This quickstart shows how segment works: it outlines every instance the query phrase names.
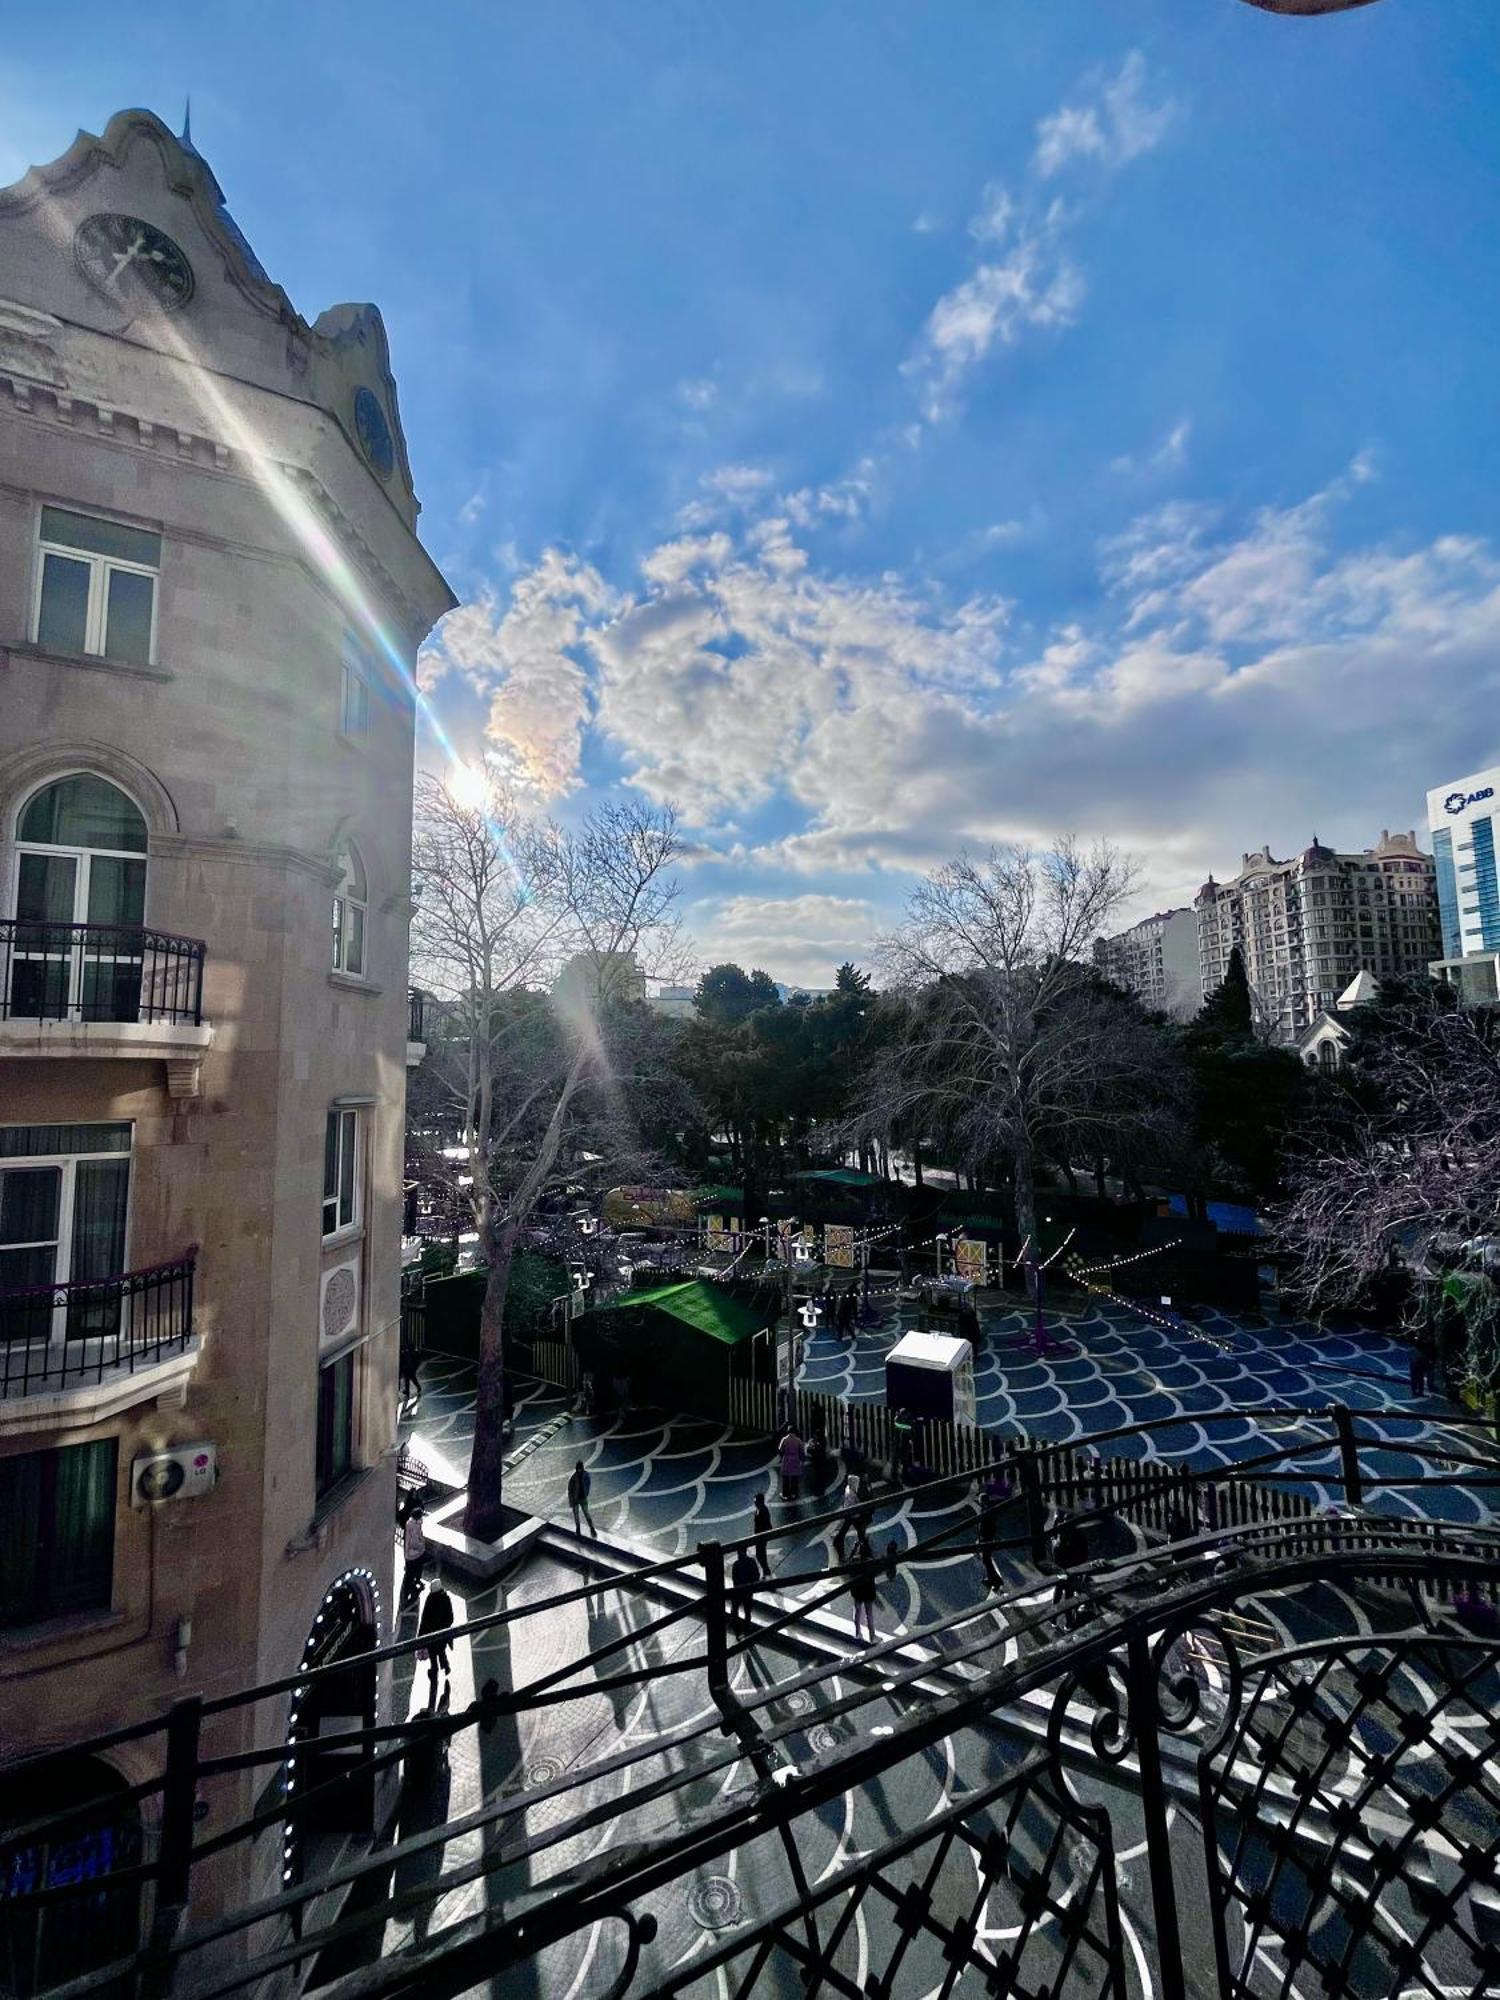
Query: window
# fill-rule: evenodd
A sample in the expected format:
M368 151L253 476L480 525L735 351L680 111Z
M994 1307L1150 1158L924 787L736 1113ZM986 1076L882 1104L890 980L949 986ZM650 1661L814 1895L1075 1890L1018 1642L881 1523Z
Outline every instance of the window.
M361 1220L363 1188L360 1155L360 1111L352 1108L335 1108L328 1112L326 1130L322 1233L327 1238L355 1225Z
M341 855L341 877L333 899L332 914L332 965L334 970L359 975L364 974L367 894L367 879L357 851L348 844Z
M157 577L160 565L161 538L158 534L54 507L42 507L34 634L37 645L62 653L100 655L130 664L147 665L153 658Z
M55 1299L50 1288L119 1276L126 1266L131 1130L129 1123L90 1125L0 1127L0 1339L45 1343L112 1333L117 1327L119 1300Z
M107 1607L111 1603L116 1495L117 1439L0 1458L0 1627L11 1627Z
M342 664L341 703L341 731L346 738L361 739L368 734L370 710L370 681L367 661L351 636L346 635Z
M74 773L45 785L25 802L16 821L15 932L8 992L0 996L0 1012L26 1018L71 1018L129 1021L138 1017L142 967L140 939L117 935L144 924L147 830L142 812L122 790L92 773ZM102 927L106 935L89 939L70 926Z
M321 1499L347 1475L353 1462L353 1421L355 1353L351 1352L319 1369L316 1435L316 1494Z

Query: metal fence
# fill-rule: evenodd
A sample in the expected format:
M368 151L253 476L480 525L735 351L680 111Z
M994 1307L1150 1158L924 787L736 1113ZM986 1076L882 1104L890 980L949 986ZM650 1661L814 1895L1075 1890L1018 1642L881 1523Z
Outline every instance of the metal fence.
M67 924L7 918L0 921L0 1018L173 1025L201 1025L205 942L145 927L101 924Z
M1493 1726L1500 1644L1494 1633L1350 1630L1242 1656L1243 1606L1310 1585L1406 1584L1437 1577L1468 1605L1500 1583L1500 1538L1493 1530L1417 1534L1411 1521L1374 1522L1357 1550L1326 1517L1192 1535L1153 1566L1135 1556L1071 1572L1057 1600L1029 1573L1022 1582L877 1642L865 1659L749 1672L750 1658L848 1596L867 1558L729 1590L729 1562L754 1536L506 1606L454 1629L454 1641L504 1635L485 1657L515 1661L511 1685L486 1680L466 1704L318 1738L332 1776L276 1787L291 1762L285 1704L349 1669L346 1660L235 1694L183 1697L169 1715L72 1748L71 1755L130 1751L157 1834L147 1855L108 1876L113 1888L151 1891L154 1922L138 1949L68 1991L232 1991L309 1973L333 2000L444 2000L488 1979L542 1992L577 1987L546 1954L565 1948L612 1994L793 1991L812 1996L936 1991L972 1969L979 1991L1129 1996L1132 1951L1144 1951L1163 2000L1193 1993L1237 2000L1285 1992L1283 1955L1303 1961L1309 1989L1373 1997L1411 1989L1411 1939L1438 1993L1493 1994L1500 1962L1468 1893L1492 1877L1500 1748ZM384 1771L433 1772L456 1739L496 1779L460 1814L441 1813L316 1875L290 1865L273 1893L249 1864L253 1844ZM679 1721L615 1738L590 1762L532 1760L514 1783L493 1736L517 1746L570 1700L629 1699L667 1676L700 1694L671 1706ZM693 1882L717 1898L756 1851L757 1896L695 1952L654 1951L661 1920ZM880 1564L881 1574L979 1554L1006 1511L1000 1505L939 1528ZM195 1807L204 1783L263 1772L273 1781L254 1811L200 1832ZM0 1902L0 1930L49 1909L85 1916L99 1885L65 1878ZM966 1733L992 1745L933 1810L915 1777ZM874 1840L827 1849L829 1814L875 1787ZM558 1657L558 1622L588 1609L589 1650ZM1101 1784L1132 1800L1128 1834L1098 1797ZM231 1718L251 1746L222 1753L213 1731ZM416 1637L360 1656L372 1665L412 1655ZM46 1840L46 1819L6 1832L9 1846ZM60 1754L29 1763L34 1797ZM459 1891L464 1914L423 1918ZM199 1908L199 1885L216 1862L215 1890ZM1172 1797L1197 1814L1171 1829ZM1387 1834L1372 1852L1363 1830L1377 1819ZM1089 1773L1089 1803L1068 1780Z
M196 1248L179 1260L111 1278L0 1293L0 1398L45 1394L98 1381L119 1368L132 1374L183 1351L192 1338Z

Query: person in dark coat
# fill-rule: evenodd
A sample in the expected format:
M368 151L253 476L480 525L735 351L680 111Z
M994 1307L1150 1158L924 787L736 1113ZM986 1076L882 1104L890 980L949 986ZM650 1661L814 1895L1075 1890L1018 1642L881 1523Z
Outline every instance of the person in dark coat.
M868 1644L873 1647L879 1639L875 1623L875 1608L878 1601L878 1589L876 1577L876 1558L867 1536L861 1528L854 1545L850 1590L853 1604L856 1643L864 1634L864 1628L868 1626Z
M752 1612L755 1588L760 1579L760 1570L755 1556L746 1548L741 1548L736 1555L730 1571L730 1618L731 1626L749 1633L753 1628Z
M764 1490L759 1490L754 1494L753 1511L753 1524L756 1537L754 1551L760 1573L768 1579L773 1573L768 1551L767 1537L772 1531L774 1526Z
M455 1620L452 1598L439 1579L436 1564L428 1564L429 1587L423 1599L418 1622L417 1635L420 1642L418 1656L427 1660L429 1675L429 1707L437 1709L439 1674L446 1685L450 1679L449 1655L452 1641L449 1635Z

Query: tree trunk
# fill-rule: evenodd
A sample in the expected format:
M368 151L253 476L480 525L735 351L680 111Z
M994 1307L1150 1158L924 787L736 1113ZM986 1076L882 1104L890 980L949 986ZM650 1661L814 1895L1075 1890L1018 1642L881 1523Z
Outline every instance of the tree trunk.
M923 1176L921 1143L920 1138L914 1138L912 1146L912 1157L915 1187L919 1189L924 1187Z
M477 1540L492 1541L500 1535L503 1518L503 1487L505 1376L504 1321L509 1282L516 1246L514 1234L502 1227L486 1248L489 1272L481 1305L474 1437L468 1477L468 1497L464 1517L464 1531Z
M1029 1140L1019 1137L1012 1145L1011 1154L1016 1222L1021 1245L1030 1244L1024 1257L1027 1294L1034 1297L1036 1288L1036 1265L1040 1258L1040 1247L1036 1237L1036 1205L1032 1155Z

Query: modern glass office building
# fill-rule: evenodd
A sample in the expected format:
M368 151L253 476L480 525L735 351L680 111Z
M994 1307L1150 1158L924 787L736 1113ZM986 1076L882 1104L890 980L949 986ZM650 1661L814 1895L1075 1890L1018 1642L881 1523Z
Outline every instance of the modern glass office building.
M1474 953L1500 950L1500 882L1497 878L1495 820L1500 808L1500 768L1493 768L1451 782L1428 792L1429 825L1432 835L1445 959L1456 959Z
M1473 773L1433 789L1427 794L1444 954L1432 971L1459 987L1468 1002L1495 1001L1500 990L1500 886L1496 857L1496 817L1500 810L1500 771L1500 767Z

